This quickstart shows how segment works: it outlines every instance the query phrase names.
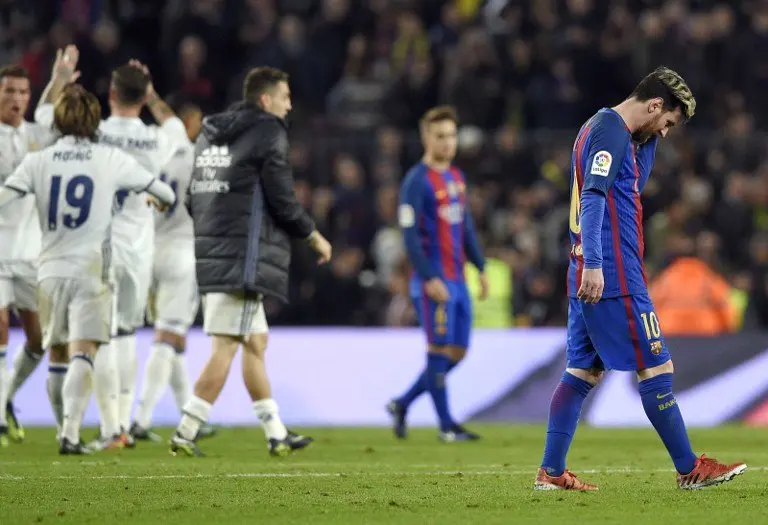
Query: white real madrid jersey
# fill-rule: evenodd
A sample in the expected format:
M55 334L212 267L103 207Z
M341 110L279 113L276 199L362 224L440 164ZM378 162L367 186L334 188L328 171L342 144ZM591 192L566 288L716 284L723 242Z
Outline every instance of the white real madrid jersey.
M0 211L0 261L21 260L25 261L36 260L40 251L40 229L34 211L34 199L30 197L13 202ZM48 146L55 140L55 134L47 127L34 123L23 121L19 127L15 127L0 123L0 185L15 170L29 152L33 152Z
M28 155L5 183L5 187L20 193L32 196L42 234L42 247L39 260L38 280L48 277L81 278L86 277L105 278L108 269L110 248L110 227L113 221L113 202L115 193L122 189L137 192L147 191L168 203L174 202L174 196L169 187L157 181L153 174L138 164L136 160L119 149L72 137L64 137L45 150Z

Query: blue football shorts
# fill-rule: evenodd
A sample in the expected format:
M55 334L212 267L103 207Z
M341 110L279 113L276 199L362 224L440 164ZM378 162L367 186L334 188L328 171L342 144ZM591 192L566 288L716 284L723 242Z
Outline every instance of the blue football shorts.
M445 303L437 303L429 298L426 294L422 282L411 282L411 298L417 313L420 325L425 331L429 343L438 346L449 345L467 349L469 344L472 321L472 309L471 296L465 283L445 281L451 298Z
M596 368L610 370L637 371L661 365L671 358L662 334L658 318L648 294L639 294L628 296L602 299L596 304L588 304L575 298L569 298L566 351L568 368L584 369Z

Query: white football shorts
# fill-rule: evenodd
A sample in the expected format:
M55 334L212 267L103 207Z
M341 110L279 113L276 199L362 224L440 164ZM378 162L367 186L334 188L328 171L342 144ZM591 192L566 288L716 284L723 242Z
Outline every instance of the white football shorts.
M6 309L10 307L14 307L20 310L37 311L36 291L38 286L37 279L37 263L32 261L0 261L0 308Z
M79 340L88 340L103 343L109 342L111 333L112 301L112 291L110 285L100 280L90 279L56 278L52 277L41 280L37 292L40 321L43 339L43 348L48 348L52 345L60 345Z
M261 299L246 299L243 295L222 293L207 293L203 297L204 330L207 335L226 335L246 337L252 334L260 334L269 332L263 305Z
M164 250L160 249L156 251L148 307L148 317L157 329L168 331L181 336L185 336L189 328L193 323L197 314L199 303L194 252L194 246L187 247L170 247Z
M153 247L135 245L129 248L113 243L113 264L111 270L113 289L115 295L113 307L114 314L113 325L113 331L122 330L131 331L144 325L144 315L148 299L151 282Z

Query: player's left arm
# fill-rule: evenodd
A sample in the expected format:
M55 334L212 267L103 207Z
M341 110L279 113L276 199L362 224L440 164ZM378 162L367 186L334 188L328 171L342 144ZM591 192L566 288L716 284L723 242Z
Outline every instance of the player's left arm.
M167 103L161 98L150 84L147 95L147 106L155 119L161 127L168 121L175 118L180 124L183 129L183 124L181 121ZM186 130L184 134L186 137Z
M147 192L163 205L155 205L161 211L164 206L170 206L174 204L176 200L176 195L172 188L167 184L159 180L139 164L134 158L120 150L114 149L111 153L116 157L112 165L119 166L116 180L121 189L125 189L138 193Z

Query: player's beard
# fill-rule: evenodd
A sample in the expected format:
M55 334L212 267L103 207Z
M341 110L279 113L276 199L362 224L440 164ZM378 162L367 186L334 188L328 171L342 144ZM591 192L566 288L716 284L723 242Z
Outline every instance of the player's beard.
M632 138L637 144L642 144L648 141L656 132L654 131L656 128L661 115L660 114L657 118L652 117L647 121L637 130L632 134Z

